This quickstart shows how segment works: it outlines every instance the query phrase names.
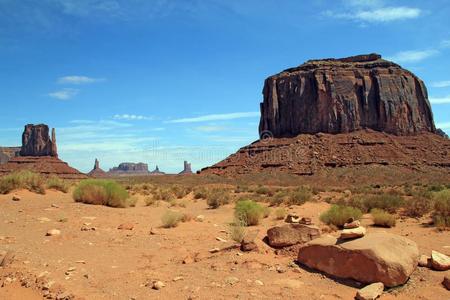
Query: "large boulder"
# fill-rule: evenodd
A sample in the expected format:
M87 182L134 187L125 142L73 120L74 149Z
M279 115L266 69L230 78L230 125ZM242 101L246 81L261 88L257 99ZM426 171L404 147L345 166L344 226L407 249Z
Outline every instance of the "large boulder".
M20 152L20 156L52 156L57 157L56 135L54 127L52 130L52 138L50 138L49 133L49 127L44 124L35 125L31 124L25 125L24 131L22 135L22 146Z
M317 226L300 224L288 224L281 226L273 227L267 231L268 244L275 248L279 248L286 247L298 244L302 244L310 241L316 238L320 237L320 230Z
M436 132L426 87L422 80L409 71L392 62L382 59L381 55L370 54L338 59L332 59L310 60L298 67L288 69L266 79L263 90L264 99L261 105L260 135L264 137L268 135L275 137L294 137L303 133L313 134L318 132L331 133L345 133L366 128L398 135L409 135L424 132Z
M360 282L367 283L381 282L388 287L393 287L405 283L418 264L419 252L416 243L404 237L384 232L368 234L362 238L348 241L339 240L331 236L326 236L312 241L300 248L297 261L309 267L340 278L353 279Z

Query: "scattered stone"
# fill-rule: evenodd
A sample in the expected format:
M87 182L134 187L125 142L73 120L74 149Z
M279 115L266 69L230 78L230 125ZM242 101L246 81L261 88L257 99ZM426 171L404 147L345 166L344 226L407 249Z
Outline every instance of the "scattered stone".
M224 239L219 237L216 237L216 240L222 242L226 243L228 241Z
M418 266L423 267L431 267L431 257L429 257L425 255L422 255L419 257Z
M255 284L261 286L265 285L264 284L263 282L259 280L255 280Z
M380 282L378 282L369 285L357 291L356 298L356 299L361 300L374 300L378 298L378 297L382 295L384 288L384 284Z
M14 260L15 254L11 251L0 251L0 267L5 267L11 264Z
M259 230L254 230L246 233L242 241L241 242L240 250L246 252L255 251L259 249L254 241L259 232Z
M122 223L124 224L120 224L117 229L120 230L133 230L134 228L134 224L130 223Z
M240 280L236 277L234 277L230 276L230 277L225 278L225 283L230 285L234 285L238 283L239 281Z
M195 221L199 222L203 222L205 220L205 216L203 215L199 215L195 217Z
M176 282L182 280L184 280L184 277L180 276L178 276L172 279L174 280L172 281Z
M37 219L38 221L42 223L45 222L49 222L52 220L46 217L41 217Z
M293 213L291 213L286 216L285 221L287 223L298 223L300 222L300 218L297 214Z
M46 236L57 236L61 234L61 231L57 229L50 229L52 230L48 230L46 234Z
M83 231L96 231L97 228L92 226L83 225L80 230Z
M55 283L56 282L51 280L45 283L44 284L42 287L44 290L49 290Z
M214 249L210 249L209 252L212 253L216 253L220 251L220 249L218 248L212 248Z
M312 225L312 220L311 218L303 217L302 217L299 222L299 224L310 225Z
M303 288L305 284L305 283L299 280L293 279L285 279L285 278L283 279L275 280L273 283L277 285L279 285L286 288L295 289Z
M363 237L366 233L366 229L364 227L360 226L360 227L349 229L343 229L340 236L341 239L351 239Z
M360 227L360 225L361 225L359 220L355 220L349 223L345 223L343 227L345 228L343 229L352 229Z
M71 295L71 294L67 292L62 292L64 293L61 293L56 296L56 300L68 300L73 299L73 295Z
M393 287L399 285L404 284L417 266L419 257L419 251L416 243L404 237L384 232L369 234L359 239L342 242L332 236L327 236L311 241L299 249L298 261L303 264L309 267L329 274L341 278L353 279L363 283L370 283L381 282L388 287Z
M285 267L283 266L277 265L276 267L276 271L279 273L285 273L287 271Z
M159 290L165 287L165 284L161 281L154 281L152 284L152 288L156 290Z
M159 231L155 230L157 229L151 228L150 231L150 235L159 235L160 234Z
M190 264L194 262L194 259L189 255L185 257L182 262L184 264Z
M12 200L15 201L20 201L21 199L22 198L17 195L13 195Z
M280 248L308 242L316 238L320 237L320 230L317 226L298 224L289 224L278 227L274 227L268 230L267 233L268 241L269 245L276 248Z
M442 283L446 289L450 291L450 278L449 276L445 276L443 281Z
M433 268L434 269L440 271L445 271L450 269L450 257L449 257L446 255L439 252L433 250L431 256L431 264Z
M52 203L54 204L51 204L51 207L56 208L60 208L60 206L56 204Z

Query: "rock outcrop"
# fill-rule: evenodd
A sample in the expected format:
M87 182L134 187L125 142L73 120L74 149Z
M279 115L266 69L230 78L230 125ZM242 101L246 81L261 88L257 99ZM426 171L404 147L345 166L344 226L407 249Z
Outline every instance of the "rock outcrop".
M95 159L94 167L93 168L87 175L91 177L97 178L106 177L107 175L107 174L104 170L100 168L100 164L98 159Z
M269 245L275 248L279 248L286 247L298 244L302 244L310 241L316 238L320 237L320 229L317 227L312 225L294 224L286 224L286 225L270 228L267 232L267 237Z
M316 239L306 244L299 250L298 259L299 262L309 267L340 278L351 279L364 283L372 283L381 282L388 287L393 287L399 285L404 284L415 269L417 265L419 257L419 253L417 245L412 241L404 237L384 232L369 234L361 238L349 241L338 240L334 237L328 236Z
M19 156L21 148L22 147L0 147L0 164L4 164L8 162L11 158L18 156Z
M191 167L191 163L189 163L186 161L184 161L184 166L183 170L178 174L182 175L187 174L191 174L193 173Z
M161 171L160 170L158 166L156 165L155 169L149 173L151 174L149 175L164 175L165 173Z
M135 163L126 162L124 163L120 163L119 166L111 168L109 171L110 174L117 175L144 175L149 173L148 168L148 164L142 163L143 162Z
M22 137L22 146L17 156L10 158L8 162L0 165L0 176L5 175L18 170L30 170L34 172L39 173L44 176L51 176L55 175L64 179L83 179L88 177L86 175L71 167L65 162L61 160L57 157L57 150L55 132L54 128L52 131L52 138L50 138L49 133L48 126L43 124L37 125L32 125L26 125Z
M261 136L284 137L293 137L305 133L313 134L318 133L345 133L368 128L396 135L408 135L426 132L436 132L426 87L418 77L394 63L382 59L380 55L370 54L338 59L311 60L298 67L289 69L266 79L263 91L264 99L261 105L261 117L259 130Z
M52 136L50 139L49 133L49 129L47 125L43 124L35 125L29 124L25 126L24 131L22 135L22 145L20 153L20 156L50 156L57 157L56 135L54 127L52 130Z

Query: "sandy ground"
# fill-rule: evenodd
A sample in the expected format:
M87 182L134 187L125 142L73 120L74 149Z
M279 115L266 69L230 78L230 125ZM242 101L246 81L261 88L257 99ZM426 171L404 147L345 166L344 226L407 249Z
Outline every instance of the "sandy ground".
M141 200L135 208L121 209L74 203L71 195L49 190L46 195L38 195L25 191L18 191L21 201L12 201L12 195L0 195L0 250L12 250L17 254L14 263L5 269L0 269L0 287L7 275L14 271L26 272L53 282L79 298L92 299L297 299L353 299L358 287L350 283L346 284L338 282L319 273L310 272L293 264L296 254L277 253L262 241L268 228L282 223L271 216L258 225L259 233L257 240L259 253L242 253L237 248L212 254L208 251L216 247L223 248L233 244L228 233L228 223L233 219L233 206L229 205L215 210L208 209L204 200L195 201L189 198L187 208L175 208L194 216L205 215L204 222L189 221L171 229L160 228L161 216L167 209L166 202L157 207L145 207ZM422 254L430 254L432 249L450 255L450 233L437 231L422 224L427 220L401 219L394 229L383 229L372 227L370 217L366 215L362 221L369 231L385 230L408 237L417 243ZM441 285L444 275L450 272L438 272L419 267L406 285L384 293L381 299L450 299L450 293ZM42 291L21 287L18 282L13 282L0 289L0 299L42 299ZM320 225L318 215L330 206L322 201L291 208L301 216L312 218L314 223ZM160 290L151 289L153 279L163 281L166 286ZM116 228L123 223L134 223L134 230L120 230ZM45 236L48 229L60 229L61 236ZM82 226L95 227L96 231L81 231ZM153 235L149 234L152 228L157 232ZM217 236L228 242L219 241Z

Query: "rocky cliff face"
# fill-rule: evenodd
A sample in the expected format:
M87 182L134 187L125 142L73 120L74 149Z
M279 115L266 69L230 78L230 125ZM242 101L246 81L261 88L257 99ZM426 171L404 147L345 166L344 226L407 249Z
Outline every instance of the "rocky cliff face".
M50 138L49 133L49 129L47 125L43 124L35 125L29 124L25 126L24 131L22 135L22 145L20 153L21 156L50 156L57 157L58 155L57 153L55 129L52 129L52 138Z
M435 132L435 128L431 109L425 85L418 77L394 63L381 59L381 55L371 54L338 59L311 60L298 67L289 69L266 79L263 91L264 99L261 105L261 117L259 129L261 137L294 137L303 133L346 133L362 129L371 129L397 135L412 135L424 132Z
M19 147L0 147L0 164L4 164L8 162L10 159L19 155L21 148Z
M142 163L122 163L117 167L112 168L109 172L114 173L148 173L148 164Z

